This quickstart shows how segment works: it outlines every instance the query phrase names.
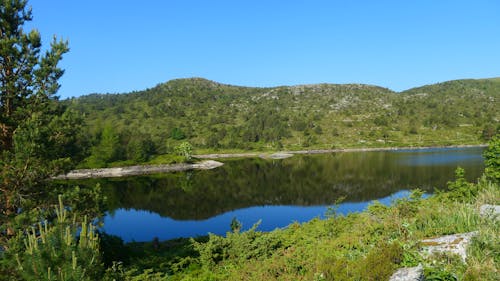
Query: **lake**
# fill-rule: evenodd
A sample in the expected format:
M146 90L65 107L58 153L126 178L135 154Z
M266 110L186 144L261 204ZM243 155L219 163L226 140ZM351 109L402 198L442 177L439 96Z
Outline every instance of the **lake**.
M106 179L84 180L83 185L99 183L108 199L108 210L104 219L104 229L107 233L119 236L126 241L151 241L155 236L161 240L182 237L191 237L213 233L222 235L229 231L231 219L236 218L243 224L243 229L247 229L260 220L258 230L267 231L286 226L294 222L304 222L316 217L324 217L328 208L340 198L344 198L337 211L343 214L362 211L375 199L389 205L392 200L406 196L411 189L419 188L430 194L437 188L445 188L446 182L454 179L454 171L458 165L465 169L467 178L474 182L483 172L482 148L437 148L433 149L405 150L372 152L347 152L313 155L296 155L288 159L276 160L253 159L224 160L225 165L214 170L185 172L148 176Z

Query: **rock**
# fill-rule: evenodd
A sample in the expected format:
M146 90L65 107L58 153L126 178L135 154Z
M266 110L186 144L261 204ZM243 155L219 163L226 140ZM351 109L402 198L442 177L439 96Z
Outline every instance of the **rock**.
M206 170L213 169L219 167L223 165L223 163L217 161L211 160L207 160L199 163L192 164L192 168L195 169Z
M266 157L266 158L275 159L285 159L293 156L293 154L289 153L275 153L273 154L272 154Z
M471 239L479 232L476 231L467 233L448 235L435 238L422 240L421 242L423 246L422 253L426 256L436 253L443 253L447 252L459 255L465 264L467 256L466 251ZM399 269L391 276L390 281L411 281L424 280L422 264L417 267ZM500 219L500 205L492 205L486 204L481 206L480 207L480 215L483 217L487 217L495 219Z
M206 160L201 162L192 164L183 163L175 164L153 165L143 165L114 168L88 169L74 170L65 175L60 175L52 179L75 179L98 178L116 177L133 176L151 174L160 173L175 172L191 170L205 170L217 168L224 164L220 162L211 160Z
M456 254L460 256L465 263L466 261L466 251L467 247L471 240L471 238L477 235L477 231L459 234L448 235L435 238L422 240L423 250L424 255L430 255L434 253L442 253L446 252Z
M486 204L481 206L480 207L480 214L482 217L486 217L496 219L500 219L500 205L492 205Z
M406 268L401 268L396 271L390 278L389 281L420 281L424 280L423 269L422 265L420 263L420 265L416 267Z

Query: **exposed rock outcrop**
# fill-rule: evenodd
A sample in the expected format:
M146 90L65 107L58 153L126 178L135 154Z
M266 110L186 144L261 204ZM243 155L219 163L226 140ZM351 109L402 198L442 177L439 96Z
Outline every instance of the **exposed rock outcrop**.
M466 233L449 235L429 239L421 240L423 246L422 253L424 257L436 253L451 253L459 255L465 263L467 258L467 248L474 236L479 233L476 231ZM407 268L400 268L391 276L390 281L415 281L424 280L423 269L421 265L417 267ZM500 216L500 205L492 205L486 204L479 207L479 214L483 217L499 220Z
M124 167L93 169L86 169L74 170L65 175L60 175L53 178L55 179L78 179L95 178L118 177L142 175L160 173L175 172L191 170L204 170L213 169L223 165L221 162L210 160L206 160L201 162L192 164L186 163L173 164L155 165L143 165Z
M423 255L430 255L434 253L442 253L446 252L459 255L465 263L467 256L466 250L471 240L478 233L479 232L475 231L466 233L449 235L428 239L422 240L421 242L423 246Z
M422 281L424 280L423 269L422 265L420 265L416 267L406 268L401 268L396 271L390 278L389 281Z
M274 159L283 159L288 158L293 156L294 155L290 153L286 153L280 152L279 153L275 153L268 156L265 158Z
M480 214L482 217L486 217L496 219L500 219L500 205L493 205L485 204L481 206L480 207Z

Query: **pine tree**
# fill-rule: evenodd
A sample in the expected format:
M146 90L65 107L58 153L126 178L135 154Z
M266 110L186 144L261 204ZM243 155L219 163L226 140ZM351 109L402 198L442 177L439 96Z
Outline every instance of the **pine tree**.
M0 8L0 99L0 150L13 150L14 144L14 137L16 130L31 117L41 114L46 114L56 110L51 102L56 99L55 94L59 88L58 80L65 72L57 66L62 57L68 50L68 44L64 41L58 41L54 38L50 48L45 54L41 55L41 38L39 32L35 29L26 34L23 29L24 22L32 20L31 9L26 8L27 0L2 0Z
M494 182L500 183L500 133L498 133L490 140L488 144L488 148L485 150L483 155L485 159L485 173L488 178L489 179Z
M77 153L78 148L77 141L80 135L81 118L66 110L58 101L56 93L59 88L58 80L65 72L58 67L58 63L69 49L66 41L54 39L47 51L42 53L41 36L37 30L25 31L22 26L32 19L32 13L25 0L0 0L0 169L0 246L5 243L5 237L11 237L15 231L12 222L13 217L19 215L20 210L26 211L35 206L41 208L40 200L44 198L42 186L47 178L70 167L71 161L70 156Z

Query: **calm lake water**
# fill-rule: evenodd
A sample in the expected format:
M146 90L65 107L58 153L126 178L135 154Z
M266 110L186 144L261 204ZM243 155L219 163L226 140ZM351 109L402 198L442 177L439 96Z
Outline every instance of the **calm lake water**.
M374 199L389 205L392 200L406 196L410 189L419 188L430 193L436 188L444 188L448 180L453 180L456 166L464 167L468 180L475 181L483 171L482 148L440 148L436 149L406 150L379 152L356 152L313 155L296 155L291 158L280 160L246 159L225 161L224 166L208 171L194 171L170 174L112 179L88 180L85 184L100 183L108 199L109 209L104 219L104 229L107 233L119 236L126 241L150 241L155 237L166 239L204 235L208 233L224 234L228 231L231 220L237 218L246 230L261 219L259 230L267 231L286 226L293 222L304 222L316 217L323 217L328 209L338 198L345 197L337 211L344 214L363 210Z

